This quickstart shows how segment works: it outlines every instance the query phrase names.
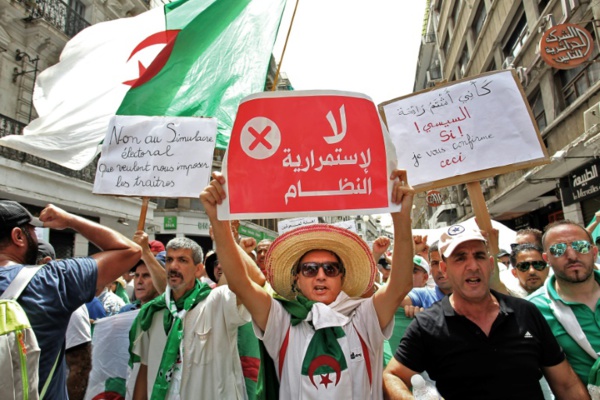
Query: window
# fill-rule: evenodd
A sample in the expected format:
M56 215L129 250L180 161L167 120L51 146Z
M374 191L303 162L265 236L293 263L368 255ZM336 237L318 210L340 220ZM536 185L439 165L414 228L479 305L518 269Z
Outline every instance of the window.
M464 77L466 74L467 68L470 58L467 46L465 43L459 62L459 66L461 73L461 77Z
M68 6L66 15L65 28L65 32L68 36L72 37L82 30L88 26L88 25L84 18L86 9L86 6L79 0L68 0Z
M446 39L443 46L443 52L444 58L447 62L449 56L449 52L450 44L451 39L449 34L447 34L446 37Z
M486 19L487 13L485 6L485 1L481 0L479 4L478 8L475 14L472 25L472 30L475 41L476 41L482 29Z
M549 2L549 0L538 0L538 11L540 14L541 15L548 4Z
M508 56L516 57L520 51L523 46L529 35L525 13L521 12L520 14L521 16L511 33L506 42L503 48L503 52L505 57L510 57Z
M569 106L589 88L594 84L600 80L600 60L598 47L594 45L592 55L589 61L575 68L568 70L558 70L556 74L557 80L557 84L560 85L565 108ZM596 40L593 27L591 24L585 27L591 33L594 43Z
M540 90L537 90L532 97L528 100L540 132L546 128L547 124L544 106L543 101Z
M460 0L455 0L451 13L450 17L453 25L451 26L455 27L458 21L458 16L460 9Z

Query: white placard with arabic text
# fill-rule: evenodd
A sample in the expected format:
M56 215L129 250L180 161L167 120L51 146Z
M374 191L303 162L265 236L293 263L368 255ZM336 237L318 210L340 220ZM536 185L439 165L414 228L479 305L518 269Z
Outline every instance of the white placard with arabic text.
M202 189L209 181L218 123L214 118L180 117L115 116L111 120L102 148L102 155L98 163L93 192L97 194L109 194L127 196L166 197L198 197Z
M517 83L510 71L502 71L397 100L380 106L384 113L390 134L395 145L399 168L407 169L410 182L415 186L487 169L540 159L546 157L537 132Z
M280 235L287 232L302 226L317 224L319 219L316 217L301 217L299 218L294 218L290 219L282 220L278 222L278 232Z

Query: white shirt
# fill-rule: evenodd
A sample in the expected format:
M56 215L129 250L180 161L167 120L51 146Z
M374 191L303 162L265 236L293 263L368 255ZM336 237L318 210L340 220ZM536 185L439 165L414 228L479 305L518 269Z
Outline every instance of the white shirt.
M351 299L342 291L336 301L328 306L319 303L321 310L317 312L314 304L310 317L315 326L319 326L315 314L320 313L324 310L331 314L325 317L332 321L341 323L326 323L320 325L341 326L346 335L338 340L343 352L347 368L340 371L338 383L338 372L325 374L303 375L301 371L306 352L315 331L306 320L292 327L290 315L277 300L272 300L268 321L264 333L254 324L254 328L258 338L262 340L275 365L280 383L279 398L284 399L361 399L382 399L383 345L383 341L391 336L393 328L393 319L382 332L378 321L372 298L364 299ZM280 353L289 330L289 338L281 372L278 370ZM349 307L343 304L355 302Z
M246 399L246 394L243 375L237 345L237 337L238 327L250 321L250 315L245 307L236 305L236 296L226 285L212 290L207 298L188 311L184 318L183 361L181 376L180 399ZM164 331L163 320L165 310L155 313L150 329L140 334L134 343L134 353L140 355L141 363L147 365L148 375L148 398L150 398L166 342L167 336Z
M91 327L89 319L89 314L86 306L84 305L72 312L66 332L66 350L81 344L91 342L92 339L91 334Z

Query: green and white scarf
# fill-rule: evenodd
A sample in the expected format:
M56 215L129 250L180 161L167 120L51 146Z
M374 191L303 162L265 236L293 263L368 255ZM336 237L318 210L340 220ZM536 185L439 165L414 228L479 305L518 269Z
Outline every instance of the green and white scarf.
M211 290L209 286L196 279L195 286L176 301L170 298L171 290L168 286L166 292L160 296L145 304L134 321L129 335L130 341L130 367L133 363L140 362L140 357L132 352L134 343L141 331L149 331L155 313L165 309L169 311L164 313L163 325L167 339L158 371L152 391L151 400L166 398L170 383L167 379L168 374L173 368L180 354L180 346L183 339L183 320L187 312L208 296Z

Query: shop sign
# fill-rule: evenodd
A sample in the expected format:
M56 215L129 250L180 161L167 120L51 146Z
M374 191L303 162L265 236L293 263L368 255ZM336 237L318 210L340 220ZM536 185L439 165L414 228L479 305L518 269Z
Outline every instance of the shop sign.
M593 162L570 173L567 177L561 178L560 183L561 192L563 204L566 206L592 198L600 195L600 184L599 163Z

